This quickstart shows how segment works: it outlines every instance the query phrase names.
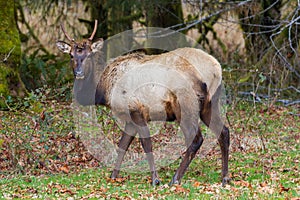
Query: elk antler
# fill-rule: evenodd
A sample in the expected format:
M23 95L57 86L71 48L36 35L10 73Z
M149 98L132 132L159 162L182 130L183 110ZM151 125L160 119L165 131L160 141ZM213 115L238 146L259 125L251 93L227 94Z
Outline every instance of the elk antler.
M62 23L61 26L63 32L69 41L72 42L75 40L73 39L67 34L63 25Z
M87 39L91 41L92 41L95 34L97 30L97 26L98 20L95 20L95 23L93 32L89 38Z

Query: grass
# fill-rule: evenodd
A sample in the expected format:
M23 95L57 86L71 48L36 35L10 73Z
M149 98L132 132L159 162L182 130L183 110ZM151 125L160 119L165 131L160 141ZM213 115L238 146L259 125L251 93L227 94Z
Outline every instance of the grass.
M231 134L230 165L231 184L222 188L220 179L221 167L220 153L217 147L204 157L196 157L184 177L181 185L167 186L179 164L179 160L168 166L162 168L158 171L163 184L153 188L149 183L149 172L132 173L122 172L123 177L114 181L108 178L110 174L111 169L103 166L89 154L74 131L74 123L72 119L72 114L68 105L37 99L41 103L30 102L24 110L4 112L0 113L1 124L0 145L0 199L24 198L53 199L187 199L300 199L300 193L300 157L299 116L295 115L299 112L299 107L268 106L242 102L232 105L227 111L227 118L229 122ZM110 125L110 130L115 130L113 123L105 123Z

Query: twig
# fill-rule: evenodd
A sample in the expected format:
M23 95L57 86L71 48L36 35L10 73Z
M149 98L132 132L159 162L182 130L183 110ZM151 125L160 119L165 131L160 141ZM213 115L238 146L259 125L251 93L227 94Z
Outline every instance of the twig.
M239 95L245 96L249 96L254 97L250 99L252 99L256 102L260 102L259 103L263 102L262 98L265 99L270 99L271 97L267 95L254 93L252 92L238 92ZM297 100L280 99L279 99L274 100L277 102L283 103L286 106L292 106L290 105L300 104L300 100L299 99Z
M288 68L291 72L295 73L295 74L299 79L300 77L300 75L297 70L292 67L292 66L288 61L285 56L282 55L282 54L276 45L274 40L273 39L273 38L281 33L282 33L283 30L290 27L291 26L297 21L300 20L300 16L296 17L298 18L292 20L286 25L281 28L278 32L274 33L270 36L270 41L271 39L272 44L280 58L285 62L286 66L286 68ZM297 8L297 10L296 13L298 10Z
M13 46L7 55L5 55L5 58L3 60L4 63L7 62L8 59L15 48L15 45L14 48Z
M292 44L291 36L292 38L291 34L292 36L291 29L292 31L292 26L293 25L289 26L289 37L288 38L290 46L294 53L297 54L297 52L294 48ZM293 22L295 20L293 19L297 16L296 15L298 12L300 8L300 7L298 7L295 12L295 14L292 19ZM299 18L300 17L296 18L299 19Z
M260 15L266 12L272 8L273 6L279 2L279 0L276 1L267 8L262 11L258 13L253 14L253 15L238 19L241 20L250 19L256 17L254 16Z
M276 92L280 92L288 90L293 90L298 93L300 93L300 90L297 88L293 86L289 86L285 88L270 88L270 90ZM253 83L246 82L244 83L239 84L242 86L250 86L254 87L252 86L256 84ZM257 87L260 89L267 89L269 88L262 86Z

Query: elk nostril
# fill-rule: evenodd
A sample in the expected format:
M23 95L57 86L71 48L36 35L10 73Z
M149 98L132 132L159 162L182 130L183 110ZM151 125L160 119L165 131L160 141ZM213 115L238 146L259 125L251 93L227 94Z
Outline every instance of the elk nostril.
M82 75L83 73L83 71L78 71L77 70L76 75Z

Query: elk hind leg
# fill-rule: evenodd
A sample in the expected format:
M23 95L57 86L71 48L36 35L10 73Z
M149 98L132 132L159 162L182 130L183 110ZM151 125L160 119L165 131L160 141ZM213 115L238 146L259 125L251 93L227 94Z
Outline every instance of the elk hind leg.
M230 182L230 178L228 174L228 162L229 156L230 136L229 129L226 127L222 121L220 114L219 102L219 98L221 91L221 87L219 87L217 91L213 96L211 101L205 100L202 105L202 107L200 111L200 117L203 122L213 131L218 139L218 142L220 146L222 157L222 185L224 186Z
M201 146L203 142L203 137L201 132L200 127L197 127L197 132L192 142L188 148L184 157L180 165L172 179L170 183L170 185L175 184L180 184L180 182L183 176L189 165L194 158L197 152ZM187 141L188 139L188 137L193 134L190 133L184 130L186 129L182 128L183 131ZM189 144L190 142L188 141L187 143Z

